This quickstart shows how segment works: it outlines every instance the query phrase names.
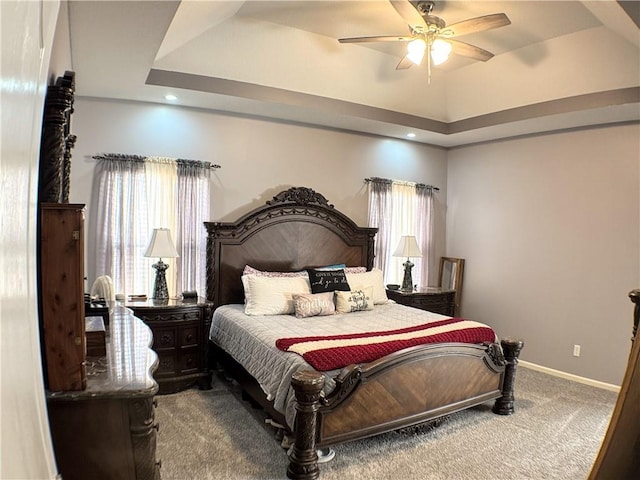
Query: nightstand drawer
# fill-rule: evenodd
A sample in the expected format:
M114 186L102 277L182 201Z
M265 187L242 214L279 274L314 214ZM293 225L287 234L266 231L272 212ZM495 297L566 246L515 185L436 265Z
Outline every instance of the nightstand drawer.
M452 291L451 295L443 295L442 297L436 296L420 298L413 301L411 305L421 309L444 314L452 314L452 309L454 305L454 295Z
M449 316L453 316L455 309L455 290L444 290L434 287L427 287L416 291L406 292L399 290L387 290L387 294L388 298L395 301L400 304Z
M159 379L162 377L172 377L187 374L197 373L200 368L200 355L197 347L186 351L181 351L163 352L159 353L159 366L155 373L156 377Z
M177 344L176 339L176 328L155 328L153 330L154 340L153 345L153 349L156 350L171 348L176 348Z
M176 374L176 364L177 366L176 358L177 356L175 350L170 352L158 352L159 364L154 376L157 380L163 376L172 376Z
M212 313L212 304L204 299L192 300L194 301L170 300L163 302L148 301L142 302L132 302L125 305L130 309L151 328L154 337L153 348L159 356L159 365L154 376L159 385L159 394L177 392L192 385L197 382L201 388L210 388L211 376L208 366L208 336Z
M191 352L182 352L179 357L179 373L183 374L187 374L197 372L200 363L199 360L199 355L197 349Z
M159 322L182 322L199 321L201 317L201 308L188 307L183 309L179 308L153 309L147 308L143 310L137 308L133 305L128 305L136 314L140 318L147 324Z
M198 324L186 327L182 327L180 330L180 348L189 347L193 347L198 345L200 339L200 335L199 331L200 329Z

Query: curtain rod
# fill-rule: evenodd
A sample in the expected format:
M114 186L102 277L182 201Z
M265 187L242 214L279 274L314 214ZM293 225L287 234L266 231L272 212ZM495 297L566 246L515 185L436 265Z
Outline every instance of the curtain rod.
M111 160L115 159L133 161L141 162L148 161L154 161L154 159L163 159L172 160L178 162L183 162L199 164L206 168L213 169L218 169L222 167L220 165L202 161L169 157L149 156L126 154L107 153L105 154L100 154L92 156L91 158L97 160Z
M441 190L438 187L421 183L406 181L394 180L378 177L364 178L365 183L374 182L374 183L395 184L413 186L420 188L424 188L431 189L437 191Z

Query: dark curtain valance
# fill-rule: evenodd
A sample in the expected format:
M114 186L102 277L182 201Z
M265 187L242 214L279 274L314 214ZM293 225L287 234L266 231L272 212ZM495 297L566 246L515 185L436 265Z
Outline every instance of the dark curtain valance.
M114 160L119 161L144 162L152 162L158 158L169 159L175 161L178 167L178 168L199 169L217 169L222 167L219 165L208 162L201 161L167 157L160 157L125 154L109 153L94 155L92 158L96 160Z
M394 180L378 177L370 177L363 180L368 183L381 184L389 184L387 185L398 184L411 185L415 186L418 191L422 189L430 191L439 191L439 188L434 186L421 183L413 182L406 181Z

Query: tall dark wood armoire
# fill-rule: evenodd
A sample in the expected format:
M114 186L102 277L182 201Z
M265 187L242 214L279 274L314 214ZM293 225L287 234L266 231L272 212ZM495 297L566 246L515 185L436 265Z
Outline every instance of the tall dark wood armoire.
M38 185L38 280L41 341L46 386L50 391L81 390L86 387L85 365L84 270L84 205L69 204L69 192L71 151L77 138L70 131L70 123L73 110L75 86L75 73L68 71L48 87L44 105Z
M40 203L40 312L46 368L47 387L49 391L82 390L86 387L85 358L86 360L84 304L84 204Z

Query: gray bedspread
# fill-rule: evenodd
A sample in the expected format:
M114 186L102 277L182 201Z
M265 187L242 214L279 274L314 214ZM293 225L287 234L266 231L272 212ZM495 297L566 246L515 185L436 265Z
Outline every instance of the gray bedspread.
M389 303L375 306L372 311L367 311L297 319L294 315L256 316L244 315L244 305L227 305L219 307L214 313L210 333L210 339L228 353L256 379L269 399L274 401L274 408L285 415L287 422L291 427L295 415L293 391L290 387L290 380L293 373L302 369L313 369L301 356L295 353L281 351L274 345L279 338L371 332L403 328L448 318L447 316L403 306L389 301ZM330 391L334 385L332 378L337 372L325 372L325 391Z

